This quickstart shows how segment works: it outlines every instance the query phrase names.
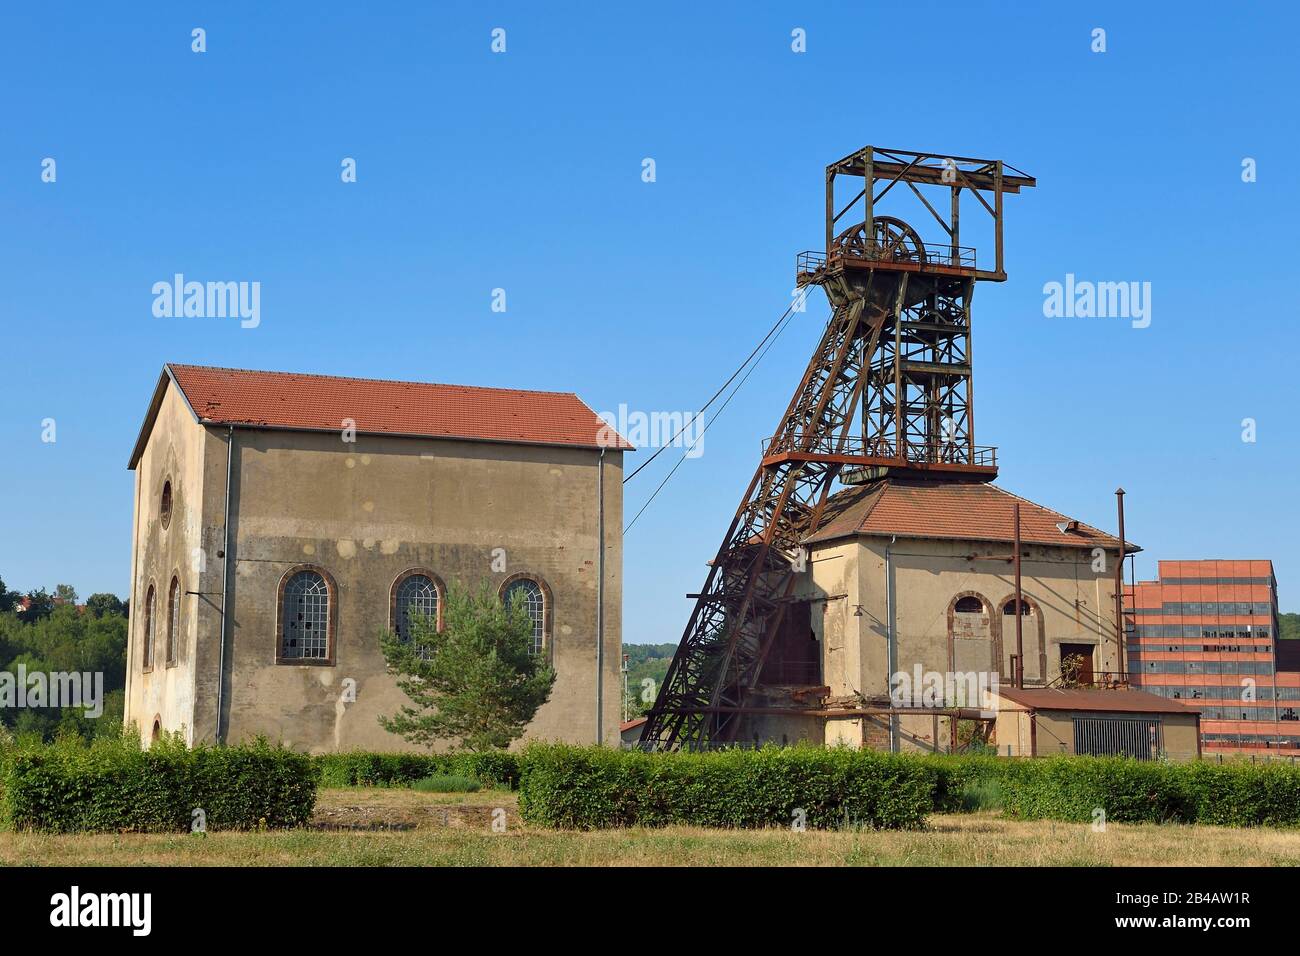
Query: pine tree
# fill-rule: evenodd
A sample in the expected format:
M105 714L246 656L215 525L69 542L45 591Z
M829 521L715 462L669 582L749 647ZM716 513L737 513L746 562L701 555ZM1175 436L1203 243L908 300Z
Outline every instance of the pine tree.
M436 621L420 616L411 618L408 641L390 632L381 635L381 646L390 669L398 674L398 686L413 703L392 716L378 719L383 728L414 743L430 746L439 741L454 741L453 749L480 751L506 747L519 737L551 692L556 674L543 657L532 653L533 623L521 598L506 608L485 584L476 594L453 585L445 601L442 631L437 630Z

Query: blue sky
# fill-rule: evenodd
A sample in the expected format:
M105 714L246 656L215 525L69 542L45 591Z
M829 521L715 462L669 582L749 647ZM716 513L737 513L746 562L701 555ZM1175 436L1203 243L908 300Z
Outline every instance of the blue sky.
M1113 531L1115 487L1127 488L1129 536L1144 546L1138 576L1152 577L1156 558L1273 558L1285 611L1300 605L1296 506L1294 241L1286 229L1297 214L1294 6L1187 2L1163 11L1132 3L963 3L909 7L869 3L563 4L302 4L206 3L7 5L0 17L0 317L6 360L0 383L1 576L12 589L73 583L81 593L128 591L132 479L125 462L164 361L575 391L596 410L693 410L710 395L788 304L795 253L820 241L823 166L865 144L1005 159L1038 177L1039 188L1007 199L1007 284L981 284L974 308L978 441L1000 446L1001 486ZM781 340L626 539L624 625L628 641L676 641L718 542L828 314L819 296ZM174 275L261 282L261 325L247 330L231 319L155 319L151 286ZM1152 283L1152 321L1043 317L1043 284L1065 278ZM629 516L678 456L670 450L625 488ZM340 182L342 158L356 158L358 182ZM506 29L506 54L490 52L492 29ZM192 28L206 29L207 53L191 52ZM506 289L508 312L491 311L491 289ZM1242 183L1243 158L1257 160L1258 182ZM57 182L41 182L43 158L57 160ZM1257 442L1242 442L1242 418L1257 420ZM57 420L57 442L40 441L44 418ZM793 29L807 31L807 53L791 51ZM655 159L657 182L641 181L643 158ZM1096 27L1106 29L1106 53L1090 51Z

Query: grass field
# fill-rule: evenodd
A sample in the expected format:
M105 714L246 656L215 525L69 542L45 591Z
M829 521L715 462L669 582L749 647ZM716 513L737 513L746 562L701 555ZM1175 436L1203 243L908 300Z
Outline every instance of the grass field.
M1067 865L1300 865L1300 830L1234 830L1198 826L1110 825L1106 833L1094 833L1089 825L1002 820L996 813L934 816L925 832L849 832L723 831L681 827L656 830L624 830L583 833L545 831L523 827L514 811L515 795L490 791L468 794L428 794L399 789L322 790L313 829L286 832L185 835L76 835L0 834L0 864L125 865L310 865L333 866L418 865L600 866L817 865ZM506 832L491 832L492 809L506 810Z

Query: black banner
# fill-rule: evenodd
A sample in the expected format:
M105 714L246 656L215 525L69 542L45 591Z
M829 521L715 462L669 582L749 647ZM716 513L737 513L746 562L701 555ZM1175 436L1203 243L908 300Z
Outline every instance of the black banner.
M131 946L157 940L204 944L242 937L337 943L355 933L358 941L389 933L459 927L476 935L517 922L518 932L537 932L554 923L582 926L582 935L606 929L658 934L679 920L713 933L762 941L774 917L800 917L803 931L836 938L865 932L859 921L870 922L869 936L923 944L1000 932L1042 931L1063 939L1106 932L1152 941L1171 931L1180 939L1192 934L1228 943L1253 930L1282 931L1287 882L1269 869L1184 868L1152 869L977 868L749 869L560 868L544 873L531 869L201 868L40 868L0 870L7 924L20 935L100 937Z

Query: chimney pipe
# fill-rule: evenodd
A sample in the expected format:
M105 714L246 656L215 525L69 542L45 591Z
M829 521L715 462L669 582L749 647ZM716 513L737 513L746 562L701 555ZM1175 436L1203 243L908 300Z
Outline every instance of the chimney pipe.
M1016 662L1014 672L1014 683L1017 688L1023 688L1023 632L1022 621L1023 611L1021 579L1021 543L1020 504L1017 500L1014 504L1013 517L1014 534L1013 551L1015 600Z
M1116 490L1118 517L1119 551L1116 567L1115 595L1118 680L1126 680L1125 631L1123 617L1123 567L1126 548L1124 514L1124 498L1125 492L1121 487Z

